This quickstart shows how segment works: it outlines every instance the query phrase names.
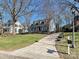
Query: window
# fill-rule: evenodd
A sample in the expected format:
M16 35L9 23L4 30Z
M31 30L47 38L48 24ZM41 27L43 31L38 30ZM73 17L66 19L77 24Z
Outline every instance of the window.
M17 29L15 29L15 32L17 32Z
M35 24L38 25L38 23Z
M41 24L44 24L44 22L41 22Z

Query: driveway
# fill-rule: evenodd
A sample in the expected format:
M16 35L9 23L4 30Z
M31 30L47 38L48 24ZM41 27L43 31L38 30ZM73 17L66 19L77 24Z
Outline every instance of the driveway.
M37 42L27 47L25 47L11 52L2 52L1 54L2 54L2 56L0 56L0 57L5 57L6 59L12 59L12 56L14 59L60 59L58 53L57 53L56 47L55 47L55 41L58 35L59 35L59 33L54 33L54 34L49 35L41 39L39 42ZM4 59L4 58L2 58L2 59ZM8 55L8 58L7 58ZM6 57L5 56L6 56ZM10 56L10 57L9 56ZM1 58L0 59L1 59Z

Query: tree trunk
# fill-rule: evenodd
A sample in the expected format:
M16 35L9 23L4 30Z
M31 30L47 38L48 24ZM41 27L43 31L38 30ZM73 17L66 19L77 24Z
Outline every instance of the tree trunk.
M56 32L60 32L60 29L59 24L56 24Z
M15 22L13 22L13 29L12 34L15 35L16 34L15 31Z
M15 30L15 26L16 20L15 16L13 16L13 29L12 34L15 35L16 34Z

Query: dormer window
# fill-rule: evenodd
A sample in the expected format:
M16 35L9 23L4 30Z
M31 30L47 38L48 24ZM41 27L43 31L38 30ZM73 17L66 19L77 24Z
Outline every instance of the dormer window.
M44 24L43 20L41 23L42 24Z
M38 25L38 23L35 24Z

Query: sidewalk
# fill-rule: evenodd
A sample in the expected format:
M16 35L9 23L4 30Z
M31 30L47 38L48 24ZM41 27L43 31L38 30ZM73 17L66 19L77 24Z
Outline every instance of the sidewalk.
M11 52L0 51L0 59L60 59L58 53L55 51L57 51L55 47L55 41L57 37L59 34L57 33L49 35L46 37L45 37L38 42L35 43L27 47L22 48Z
M55 41L57 37L59 34L55 33L55 34L48 35L48 36L40 40L40 41L29 46L21 49L19 49L10 53L12 55L14 55L23 57L27 57L31 59L59 59L59 56L57 52L55 51L57 51L55 47Z

